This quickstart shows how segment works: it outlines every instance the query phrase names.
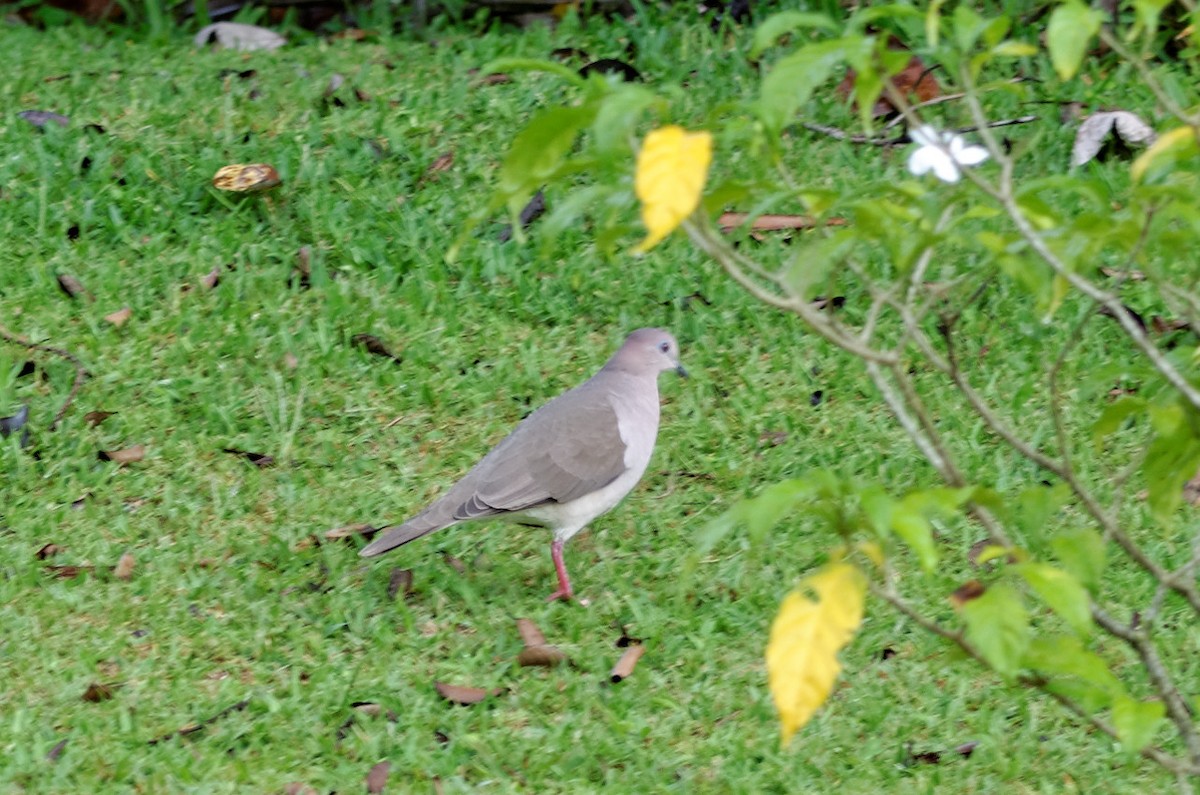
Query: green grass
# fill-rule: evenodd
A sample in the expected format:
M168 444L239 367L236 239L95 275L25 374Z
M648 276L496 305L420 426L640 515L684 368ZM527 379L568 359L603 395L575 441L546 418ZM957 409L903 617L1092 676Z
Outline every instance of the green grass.
M392 761L392 792L540 792L1125 792L1160 789L1169 781L1073 726L1053 704L1007 687L876 605L845 657L845 673L828 707L783 751L765 683L762 648L777 603L802 573L823 560L831 538L805 517L785 524L760 545L730 538L683 578L683 565L706 522L760 486L822 466L900 489L936 481L886 413L857 365L752 300L676 237L645 258L605 260L582 227L547 246L495 243L498 224L485 224L454 265L441 255L489 190L506 144L535 109L568 96L553 77L523 74L507 85L476 87L467 72L500 55L544 56L557 46L582 46L596 57L620 56L628 39L641 44L637 66L653 81L704 86L678 100L685 123L751 90L754 72L701 26L616 24L438 36L436 43L307 43L272 54L196 52L181 39L163 48L83 29L0 32L5 50L23 53L1 75L0 321L11 330L74 351L92 373L58 433L45 430L71 383L70 365L38 354L41 377L16 379L25 350L0 344L0 416L30 402L37 458L8 438L0 447L0 783L26 792L275 792L291 781L351 792L378 760ZM593 372L632 327L666 325L679 336L691 380L662 379L664 425L651 471L628 500L568 546L567 562L590 607L543 603L553 578L544 531L488 525L451 529L368 564L347 543L307 544L309 536L346 523L399 521L436 495L529 410ZM900 156L807 138L793 142L805 179L836 184L903 168ZM1004 488L1020 488L1035 475L954 413L946 415L958 449ZM209 189L212 173L229 162L271 162L285 182L269 199L230 200ZM518 669L515 617L531 617L576 663L572 669ZM132 580L49 578L34 553L48 541L66 548L52 563L111 565L127 550L138 560ZM995 357L1009 379L1056 339L1033 321L1014 324L1013 346ZM605 684L623 627L649 647L635 674L615 687ZM433 681L506 688L508 694L470 709L445 704ZM905 749L942 750L978 740L973 757L905 767ZM39 133L14 114L33 107L69 114L72 125ZM147 742L246 699L250 704L185 739ZM400 364L368 355L349 343L360 332L374 333L404 357ZM385 594L391 568L413 568L416 594L393 603ZM125 468L98 461L95 452L142 443L147 458ZM1049 121L1029 133L1060 160L1070 141ZM338 741L354 701L378 701L397 719L359 717ZM312 248L313 288L288 283L300 247ZM228 446L275 455L278 465L262 471L220 450ZM96 301L67 299L54 282L60 272L79 277ZM113 699L91 704L80 698L91 682L116 683ZM321 97L334 72L347 77L336 108ZM959 554L977 538L965 528L944 543ZM134 317L119 329L101 318L125 305ZM426 167L451 150L453 167L424 179ZM118 411L98 428L85 425L84 412ZM217 289L195 286L214 267L224 268ZM746 152L718 168L758 168ZM466 561L465 575L446 565L440 551ZM1100 331L1096 355L1120 337ZM759 440L774 430L787 433L776 447ZM67 738L57 763L44 755ZM999 378L988 395L1009 394Z

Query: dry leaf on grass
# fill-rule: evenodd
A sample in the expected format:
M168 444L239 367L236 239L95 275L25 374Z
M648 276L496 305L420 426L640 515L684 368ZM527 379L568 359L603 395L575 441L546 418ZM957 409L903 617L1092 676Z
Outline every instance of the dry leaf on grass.
M366 785L368 793L376 794L384 792L390 772L390 762L384 761L373 766L366 777Z
M525 618L518 618L516 624L525 646L519 654L517 660L519 665L523 667L537 666L546 667L552 667L569 661L567 655L555 646L547 643L545 636L532 620Z
M84 573L89 573L93 571L94 567L90 565L50 565L45 567L46 572L60 579L73 579Z
M230 714L244 710L250 703L250 699L245 699L224 709L212 716L195 723L188 724L175 731L169 732L149 740L147 745L156 745L174 738L186 736L198 732Z
M94 703L98 703L112 699L114 695L113 690L113 685L100 683L90 683L81 697L85 702Z
M278 49L287 43L286 38L271 30L254 25L230 22L218 22L202 28L193 39L195 46L200 47L215 43L222 47L241 51L270 50Z
M213 187L223 191L241 193L254 193L273 189L281 184L281 179L276 171L271 165L263 163L254 164L233 164L222 167L215 174L212 180Z
M56 762L62 754L68 742L68 738L64 738L54 745L46 754L45 759L50 762Z
M238 456L243 458L258 468L266 468L275 465L275 459L271 455L241 450L234 448L222 448L223 452Z
M18 117L24 120L39 129L43 129L49 124L55 124L61 127L66 127L69 123L69 117L54 112L39 110L28 110L17 113Z
M1072 168L1080 166L1099 156L1107 148L1113 148L1118 153L1128 155L1129 144L1150 145L1157 139L1154 130L1140 117L1128 111L1119 110L1095 113L1082 122L1077 132L1073 146L1070 164Z
M359 333L352 336L351 341L354 346L362 349L373 355L391 359L398 364L402 362L402 358L392 353L379 337L372 334L363 333Z
M387 588L387 593L389 600L394 600L399 595L407 597L413 593L413 570L407 569L393 568L389 576L389 580Z
M633 671L638 661L645 652L645 646L640 644L628 646L613 668L610 675L610 681L614 684L618 683L629 676Z
M136 462L142 460L145 454L145 445L139 444L127 448L110 451L100 451L98 454L99 459L103 461L110 461L122 465Z
M72 298L78 299L84 297L91 298L90 294L83 285L82 282L73 276L66 274L59 274L56 278L59 286L63 293Z
M221 274L221 270L219 266L216 266L209 272L200 278L201 285L208 289L212 289L219 285Z
M130 307L126 306L103 317L103 319L114 326L119 328L127 322L132 316L132 311Z
M746 224L749 219L749 229L758 231L800 230L809 229L819 226L844 226L848 223L844 217L832 217L819 221L808 215L782 214L768 214L753 216L749 213L735 212L725 212L718 219L718 225L723 233L727 233Z
M129 552L125 552L120 558L113 571L114 576L119 580L127 581L132 578L136 562L134 556Z
M97 410L86 413L83 418L90 426L97 426L113 415L118 412L112 412L100 410Z
M949 600L956 609L960 608L968 602L980 597L986 592L986 586L977 580L970 580L959 587L950 595Z
M36 559L40 560L44 560L59 554L63 551L63 547L51 542L43 545L35 554Z
M465 706L477 704L491 697L502 695L505 691L500 688L488 689L450 684L442 682L434 682L435 690L445 700Z
M282 795L319 795L319 792L314 788L302 782L290 782L283 787Z
M379 530L368 524L352 524L339 527L329 530L324 533L325 540L335 540L347 538L359 535L369 538Z

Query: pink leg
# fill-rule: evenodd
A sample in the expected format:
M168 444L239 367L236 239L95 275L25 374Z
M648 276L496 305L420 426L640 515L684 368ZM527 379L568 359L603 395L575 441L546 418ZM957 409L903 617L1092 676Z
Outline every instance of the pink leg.
M559 587L546 601L551 602L560 599L569 600L573 598L573 591L565 565L563 557L564 542L556 539L552 543L551 552L557 575Z

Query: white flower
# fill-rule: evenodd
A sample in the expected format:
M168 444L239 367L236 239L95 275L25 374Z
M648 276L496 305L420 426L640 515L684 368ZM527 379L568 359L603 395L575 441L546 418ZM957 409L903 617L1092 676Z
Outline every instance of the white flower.
M920 147L910 154L908 162L908 170L914 175L919 176L932 171L937 178L948 183L957 183L961 177L961 168L980 164L990 157L988 151L981 146L967 145L962 137L953 133L940 133L933 127L926 125L912 131L909 138Z

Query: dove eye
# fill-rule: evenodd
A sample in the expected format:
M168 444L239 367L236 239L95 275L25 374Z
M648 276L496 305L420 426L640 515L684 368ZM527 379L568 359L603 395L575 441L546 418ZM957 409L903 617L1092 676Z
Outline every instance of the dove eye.
M670 348L670 344L667 342L662 342L659 347L661 351L665 353L669 352Z

